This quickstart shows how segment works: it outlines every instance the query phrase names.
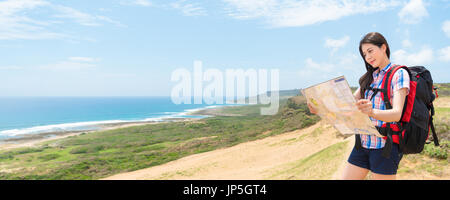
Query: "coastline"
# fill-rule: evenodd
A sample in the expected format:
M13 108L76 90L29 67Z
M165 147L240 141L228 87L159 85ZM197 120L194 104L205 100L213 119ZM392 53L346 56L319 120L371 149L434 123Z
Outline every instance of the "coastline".
M220 106L210 107L205 109L201 109L196 111L194 111L188 114L203 116L241 116L243 115L237 114L226 113L220 112L223 108L228 107L233 107L242 106L240 105L227 105L225 106Z
M216 116L218 110L219 110L224 106L219 105L217 106L209 106L202 108L194 109L190 109L183 112L178 113L171 117L167 117L160 121L149 121L145 120L139 121L119 122L100 124L96 125L97 129L91 130L84 130L62 131L53 131L40 133L28 134L23 134L17 135L18 137L9 138L0 140L0 150L4 150L17 148L24 147L31 147L36 146L44 142L48 141L55 140L78 135L85 133L91 133L93 132L110 130L124 128L133 126L137 126L153 124L168 123L183 121L194 121L202 119L207 117ZM187 117L174 117L177 116L184 116L203 116L203 118ZM206 111L211 109L215 110L210 112Z
M240 106L238 105L224 105L218 105L208 106L201 108L195 109L191 109L176 114L173 116L203 116L203 118L185 117L168 117L161 121L146 121L144 120L140 121L120 122L100 124L95 126L99 129L91 130L84 130L62 131L53 131L40 133L30 134L22 134L17 137L9 138L0 140L0 150L4 150L25 147L33 147L38 145L44 142L55 140L78 135L85 133L91 133L93 132L110 130L124 128L133 126L137 126L153 124L167 123L183 121L194 121L209 117L220 116L241 116L238 114L232 114L219 112L225 107L229 107Z

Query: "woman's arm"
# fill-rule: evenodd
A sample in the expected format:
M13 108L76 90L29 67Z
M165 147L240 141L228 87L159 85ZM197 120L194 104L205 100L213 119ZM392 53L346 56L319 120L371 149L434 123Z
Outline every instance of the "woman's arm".
M373 118L386 122L395 122L400 121L400 120L402 113L404 104L408 90L408 88L402 88L394 93L393 104L392 106L393 108L389 110L384 110L374 109L372 108L372 104L370 100L363 99L358 101L356 104L359 110L364 113Z

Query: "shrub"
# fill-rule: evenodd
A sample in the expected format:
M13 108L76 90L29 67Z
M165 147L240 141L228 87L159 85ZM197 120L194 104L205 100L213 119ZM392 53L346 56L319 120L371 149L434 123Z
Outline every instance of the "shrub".
M70 152L72 154L76 154L91 153L95 153L105 149L105 146L103 145L87 145L89 146L84 146L72 149Z
M9 160L14 158L14 155L11 153L2 153L4 154L0 154L0 160Z
M17 151L16 152L17 155L22 154L33 153L37 152L41 152L46 148L47 148L49 147L45 147L43 148L29 148L21 149Z
M434 158L443 159L447 159L448 155L448 151L449 141L442 141L442 142L441 146L438 147L434 146L434 143L426 144L424 148L423 153L428 156Z
M62 155L56 154L48 154L38 157L40 159L44 161L47 161L55 159L61 156Z
M70 151L71 154L83 154L88 152L88 151L87 147L78 147L80 148L75 148Z

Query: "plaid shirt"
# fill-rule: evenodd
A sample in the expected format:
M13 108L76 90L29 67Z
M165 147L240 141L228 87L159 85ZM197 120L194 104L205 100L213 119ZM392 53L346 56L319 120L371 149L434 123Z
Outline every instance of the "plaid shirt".
M392 106L393 100L393 93L403 88L408 88L407 94L409 93L410 83L410 79L408 73L405 69L399 69L394 75L392 79L391 86L390 101ZM360 134L361 139L362 147L369 149L379 149L384 147L385 143L385 139L378 137L374 135L368 135ZM373 74L373 81L370 86L373 88L381 88L382 83L383 79L386 73L394 66L390 63L379 72L375 71ZM381 97L381 92L379 92L373 97L372 101L373 109L386 110L386 107ZM386 122L369 117L372 122L373 122L374 126L378 126L380 127L384 124L386 124ZM365 98L369 99L373 96L373 91L369 90L365 90Z

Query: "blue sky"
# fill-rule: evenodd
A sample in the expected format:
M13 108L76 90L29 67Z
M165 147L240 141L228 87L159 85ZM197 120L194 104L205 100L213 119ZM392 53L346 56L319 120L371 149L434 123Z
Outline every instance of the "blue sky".
M423 65L430 69L435 82L450 82L450 13L450 0L388 0L366 1L336 0L332 1L266 0L218 0L214 1L164 0L72 0L62 1L40 0L0 0L0 96L169 96L172 88L176 83L170 81L172 72L178 68L192 69L194 60L202 61L204 70L211 68L222 70L231 69L280 69L280 89L302 88L344 74L352 86L356 86L358 78L366 71L358 50L359 41L367 32L378 31L387 38L392 52L391 59L395 64L414 65Z

